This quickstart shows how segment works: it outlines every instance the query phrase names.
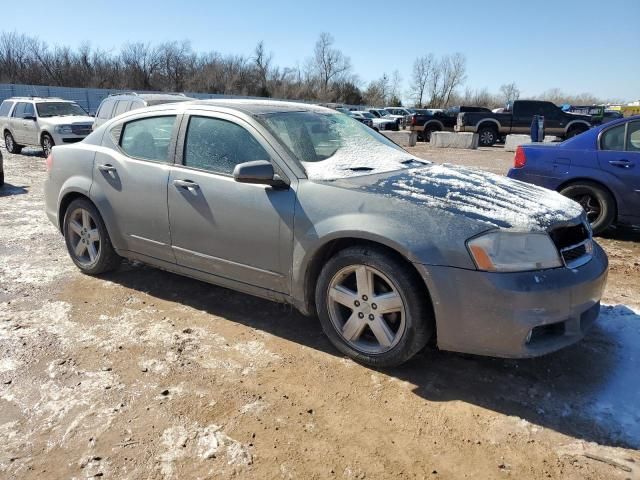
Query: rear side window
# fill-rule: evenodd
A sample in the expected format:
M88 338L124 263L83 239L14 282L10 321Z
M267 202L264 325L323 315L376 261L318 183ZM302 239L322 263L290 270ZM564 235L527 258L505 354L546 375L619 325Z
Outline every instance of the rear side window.
M246 129L232 122L214 118L194 116L190 118L186 138L184 150L184 165L195 168L209 171L226 175L232 175L234 169L237 164L255 160L269 160L270 156L259 143Z
M22 118L24 115L25 106L28 105L24 102L18 102L12 113L12 117L18 118Z
M6 117L8 116L12 106L14 102L10 101L4 101L0 106L0 117Z
M102 119L108 119L112 118L113 109L115 102L114 100L105 100L101 105L97 113L97 118Z
M176 117L174 116L159 116L140 119L129 122L124 125L121 136L120 145L121 149L128 155L132 157L161 162L167 162L169 159L169 147L171 140Z
M607 130L602 134L601 141L601 150L611 150L620 151L624 150L625 128L625 124L622 124Z

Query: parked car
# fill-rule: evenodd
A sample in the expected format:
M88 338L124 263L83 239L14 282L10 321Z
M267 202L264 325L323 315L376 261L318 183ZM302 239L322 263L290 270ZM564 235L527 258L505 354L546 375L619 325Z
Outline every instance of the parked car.
M4 185L4 168L2 152L0 150L0 187Z
M411 109L406 108L402 107L386 107L383 109L387 111L393 116L398 116L401 120L401 124L402 128L406 128L408 124L410 117L416 112L412 112Z
M348 115L367 126L374 129L374 124L373 122L376 118L371 114L367 112L353 111L348 111Z
M555 190L581 204L585 210L593 231L598 234L615 224L640 225L640 115L611 121L560 144L526 144L516 149L514 167L508 173L509 177Z
M546 134L559 137L566 140L591 128L591 117L587 115L581 115L565 112L554 104L546 101L528 100L516 100L510 110L502 113L481 112L477 113L468 112L458 114L455 132L471 132L479 134L479 144L483 146L492 146L503 136L510 134L529 134L534 115L543 115Z
M395 126L392 130L399 130L401 123L401 116L392 115L384 109L376 108L370 108L366 110L377 118L385 120L390 120L394 122Z
M126 113L102 125L80 145L56 146L47 161L48 177L45 183L46 215L63 234L71 259L83 273L95 275L117 268L121 256L243 292L294 305L305 314L317 314L328 338L341 352L365 364L378 367L397 365L409 359L434 337L441 349L508 357L528 357L548 353L578 341L597 318L608 267L606 254L592 239L581 206L555 192L486 172L436 164L415 157L391 141L344 114L312 105L267 101L212 100L164 105Z
M91 131L91 127L94 121L77 103L57 98L23 97L14 97L3 101L0 105L0 128L2 132L6 148L11 153L20 153L23 147L28 146L41 147L45 155L49 155L53 146L78 142L84 139Z
M371 122L371 126L374 130L378 131L393 130L397 130L397 124L394 120L382 118L378 118L371 113L367 111L351 111L352 115L356 118L360 117L368 120Z
M431 137L431 133L435 131L454 131L454 127L457 121L458 114L462 112L476 112L491 113L491 110L483 107L463 106L455 106L444 110L440 109L421 109L419 113L414 114L409 120L409 126L411 131L417 132L418 139L429 142Z
M116 116L129 111L141 108L168 103L181 102L188 101L193 99L182 94L155 94L129 92L123 93L112 94L105 98L100 104L97 111L95 122L93 128L97 128L108 120Z

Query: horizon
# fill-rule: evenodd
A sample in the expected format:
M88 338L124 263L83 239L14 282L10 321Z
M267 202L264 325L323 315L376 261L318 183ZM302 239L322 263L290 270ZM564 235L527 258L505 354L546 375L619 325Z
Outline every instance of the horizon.
M466 81L459 90L469 88L497 93L501 85L515 82L523 98L538 96L554 88L572 96L587 93L604 100L630 102L640 99L637 79L640 75L640 66L633 60L640 36L634 28L640 9L640 2L632 4L618 0L611 1L612 10L622 12L616 22L602 22L599 18L600 11L595 0L579 2L574 0L554 5L552 13L545 7L536 10L530 6L497 1L490 13L466 6L475 4L464 0L454 12L443 12L440 20L426 23L405 20L407 10L381 7L385 2L371 1L364 10L356 3L325 2L320 6L278 1L272 2L273 7L248 1L240 12L227 5L200 5L192 0L183 1L180 11L164 8L169 2L144 0L133 5L116 0L111 2L98 1L83 6L82 10L65 5L47 10L47 23L21 23L21 27L3 31L36 37L51 47L66 46L75 49L87 41L94 48L117 52L127 43L143 42L155 45L170 41L189 41L195 53L217 52L223 55L251 56L258 42L263 41L267 53L273 54L273 63L280 67L302 66L311 55L320 32L328 32L335 40L334 46L348 57L362 89L386 73L390 78L397 69L402 77L401 98L407 101L413 62L421 55L432 53L438 57L461 52L467 59ZM22 18L22 7L9 4L2 8L6 18ZM539 35L535 41L518 23L518 18L527 18L529 24L535 26ZM47 5L41 0L30 2L34 8ZM313 27L308 26L307 18L313 18ZM336 11L341 11L341 20L336 20ZM127 37L120 36L119 31L127 31Z

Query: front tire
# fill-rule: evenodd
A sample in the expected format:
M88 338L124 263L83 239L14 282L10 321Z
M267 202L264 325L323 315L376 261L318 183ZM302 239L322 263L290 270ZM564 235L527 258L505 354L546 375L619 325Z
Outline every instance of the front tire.
M415 272L381 249L373 247L351 247L339 252L326 263L318 279L315 295L317 310L324 332L337 349L360 363L373 367L392 367L404 363L424 347L433 334L433 317L424 285Z
M7 131L4 136L5 144L5 146L8 152L14 154L19 154L22 150L22 146L16 144L14 139L11 133Z
M52 150L52 149L55 144L52 138L49 134L46 133L42 135L41 145L45 157L47 157L51 154Z
M66 211L63 223L63 232L67 248L72 260L83 273L91 275L96 275L114 270L120 264L121 259L116 253L111 243L106 227L98 210L89 200L82 198L71 202Z
M583 208L587 214L587 218L595 235L601 233L611 226L615 220L616 216L616 207L615 200L611 193L596 183L590 182L583 182L569 185L560 191L561 194L579 203Z

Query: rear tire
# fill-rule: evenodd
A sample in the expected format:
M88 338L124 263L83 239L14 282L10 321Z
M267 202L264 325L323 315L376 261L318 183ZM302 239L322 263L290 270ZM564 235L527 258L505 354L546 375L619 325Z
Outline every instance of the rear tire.
M439 130L431 128L429 129L424 130L423 135L423 140L428 143L430 143L432 133Z
M498 140L498 133L497 129L493 126L483 126L478 130L479 140L479 145L486 147L495 145Z
M616 218L616 206L615 199L609 191L597 184L592 182L581 182L572 184L565 187L560 191L561 194L579 203L585 210L592 229L594 234L598 234L603 232L613 224Z
M96 275L117 269L122 260L116 253L111 243L106 227L98 210L88 199L80 198L70 203L65 213L63 224L63 232L67 248L72 260L83 273L91 275Z
M565 139L569 139L587 131L587 128L581 127L572 127L567 133L565 137Z
M421 279L404 264L380 248L363 246L348 248L339 252L326 263L319 276L316 288L315 299L319 318L323 329L328 338L339 351L360 363L373 367L390 367L400 365L408 360L425 346L434 333L433 315L427 299L428 294Z
M12 135L8 130L4 135L5 145L6 148L9 153L16 154L20 154L20 151L21 153L23 147L15 143L15 141Z

